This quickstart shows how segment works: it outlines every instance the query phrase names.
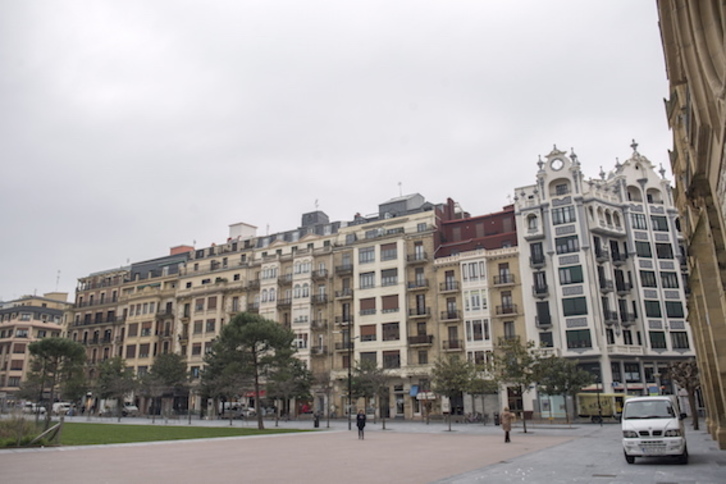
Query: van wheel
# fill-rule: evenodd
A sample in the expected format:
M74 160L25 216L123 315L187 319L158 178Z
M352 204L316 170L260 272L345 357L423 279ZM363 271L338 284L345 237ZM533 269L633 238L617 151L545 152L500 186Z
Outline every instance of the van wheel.
M688 464L689 458L687 447L685 448L684 449L684 453L679 456L678 457L678 462L683 465L684 465Z
M628 464L634 464L636 458L625 453L624 454L625 459Z

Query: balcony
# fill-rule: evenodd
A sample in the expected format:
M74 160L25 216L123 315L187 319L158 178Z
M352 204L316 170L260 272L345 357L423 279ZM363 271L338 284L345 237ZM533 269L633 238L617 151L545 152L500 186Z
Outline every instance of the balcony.
M349 351L353 349L354 345L353 341L348 341L350 342L336 342L335 345L335 350L338 351Z
M428 254L425 252L416 252L413 254L411 254L407 256L407 262L411 264L425 263L429 261Z
M448 281L441 283L440 284L440 293L454 292L459 291L459 281L455 281L451 280L453 281Z
M312 279L315 280L319 280L328 278L329 274L327 269L318 269L320 270L316 270L312 271Z
M543 255L541 256L534 256L530 257L530 267L533 268L538 269L544 267L546 263L546 259Z
M327 294L314 294L316 295L312 295L311 300L312 304L317 304L315 305L323 304L327 304L328 300L328 298Z
M317 331L323 331L327 330L328 324L327 319L320 319L318 320L312 320L311 323L311 329Z
M540 318L539 316L535 316L535 324L538 329L547 329L551 328L552 324L552 320L550 315L549 314L544 318Z
M510 304L508 305L502 305L496 306L495 311L496 316L515 316L518 312L516 304Z
M252 279L247 282L247 289L250 290L258 290L260 287L260 280L258 279Z
M352 315L345 315L343 316L336 316L335 319L335 324L338 325L343 325L343 326L352 324L354 321L354 319Z
M353 289L351 288L342 288L344 289L335 292L335 297L338 299L343 299L352 298L353 296Z
M258 313L259 311L259 307L260 307L259 303L255 302L248 304L247 308L247 312Z
M407 287L407 289L411 291L422 290L428 289L429 285L429 284L427 279L421 279L423 280L411 281L413 282L408 282Z
M284 286L291 285L292 283L293 278L293 274L286 274L279 277L278 278L278 283L280 286Z
M443 343L443 350L446 351L454 351L463 350L464 345L463 344L463 340L459 339L455 339L453 340L444 340Z
M621 296L627 295L632 289L632 284L628 282L618 282L616 288L617 294Z
M336 275L341 275L352 274L353 270L353 265L351 264L343 264L345 265L340 265L335 267L335 271Z
M621 324L624 326L630 326L634 324L636 320L636 317L634 313L621 313L620 316Z
M549 294L548 284L540 285L536 284L532 286L532 292L534 297L543 298L547 297Z
M619 266L623 265L627 260L627 254L613 253L612 256L612 261L614 265Z
M414 336L408 336L408 344L411 346L416 346L431 345L433 342L433 335L418 335Z
M606 324L611 325L616 323L619 321L619 317L617 312L615 311L607 310L603 310L603 319Z
M290 308L292 303L292 298L281 298L283 299L278 299L277 303L277 307L280 308Z
M595 256L596 260L598 263L602 263L607 261L611 259L610 258L608 251L601 249L595 251Z
M445 311L440 312L440 319L442 322L446 322L457 321L461 319L461 311L457 310L449 310Z
M413 319L418 318L426 318L430 317L430 310L429 306L424 308L410 308L408 312L408 316Z
M614 288L613 282L612 280L603 278L599 278L599 287L601 292L604 293L608 293L613 291L613 286Z
M327 346L322 345L324 346L314 346L310 348L311 355L314 356L324 356L328 354Z
M610 354L640 355L644 354L642 346L628 345L607 345L607 352Z
M514 274L508 273L505 273L494 276L494 286L504 286L511 285L515 284L515 279Z

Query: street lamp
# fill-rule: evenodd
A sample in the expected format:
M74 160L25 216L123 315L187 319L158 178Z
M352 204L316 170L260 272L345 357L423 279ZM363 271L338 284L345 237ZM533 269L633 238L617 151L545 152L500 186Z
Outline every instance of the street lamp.
M348 427L349 431L352 430L352 417L351 413L352 407L352 377L353 355L354 345L353 340L358 337L352 337L350 328L346 331L342 331L336 332L343 335L343 344L347 345L348 355L348 390L347 401Z

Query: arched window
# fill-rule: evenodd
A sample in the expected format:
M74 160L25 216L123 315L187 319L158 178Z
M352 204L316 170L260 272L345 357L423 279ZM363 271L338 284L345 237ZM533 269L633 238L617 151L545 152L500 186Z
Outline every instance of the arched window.
M631 185L627 187L627 196L629 201L642 202L642 193L640 189L636 186Z
M261 302L267 302L268 298L268 293L267 289L263 289L261 295Z
M661 193L658 189L652 188L648 188L650 189L647 189L646 195L648 203L653 203L658 204L662 203L662 200Z
M613 215L613 219L614 223L617 228L621 228L621 220L618 212L614 212Z
M302 287L302 297L310 297L309 286L306 282Z
M301 296L301 286L298 284L294 285L293 296L295 298L300 298Z
M605 212L605 216L607 225L611 226L612 224L612 218L610 210L606 210Z
M530 214L527 218L527 226L529 230L533 231L538 229L538 219L536 215L532 214Z
M276 290L273 288L272 287L269 291L269 301L275 301L276 297Z

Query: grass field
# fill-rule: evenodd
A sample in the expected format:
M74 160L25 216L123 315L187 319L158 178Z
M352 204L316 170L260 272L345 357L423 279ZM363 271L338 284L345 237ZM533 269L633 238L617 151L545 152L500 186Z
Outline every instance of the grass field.
M214 427L197 427L150 425L128 425L85 423L64 423L61 440L62 445L88 445L175 440L257 435L266 435L284 433L307 432L307 430L273 429L263 430L240 428Z

